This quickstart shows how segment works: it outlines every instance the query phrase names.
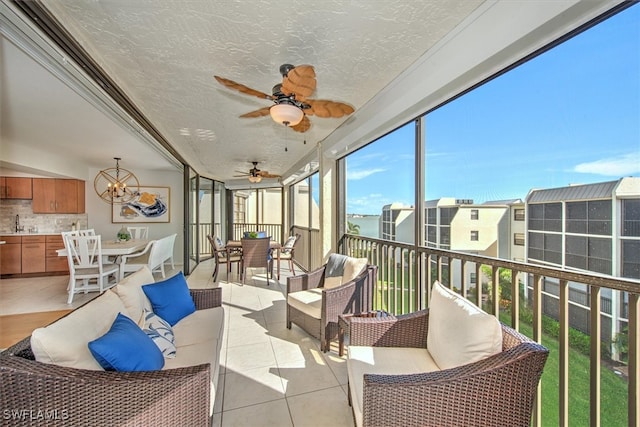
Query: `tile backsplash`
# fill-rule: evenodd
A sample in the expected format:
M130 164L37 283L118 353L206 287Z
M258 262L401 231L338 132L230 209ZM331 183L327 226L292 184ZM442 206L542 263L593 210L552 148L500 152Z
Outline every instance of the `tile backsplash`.
M88 214L34 214L32 208L32 200L2 200L0 203L0 233L15 233L16 219L16 215L19 215L20 225L24 226L24 232L28 233L31 228L36 227L38 233L58 233L62 231L70 231L74 222L79 229L88 228Z

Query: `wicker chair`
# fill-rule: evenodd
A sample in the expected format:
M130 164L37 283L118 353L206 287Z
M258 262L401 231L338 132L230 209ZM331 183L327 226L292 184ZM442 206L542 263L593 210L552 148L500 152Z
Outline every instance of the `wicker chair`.
M404 375L364 375L362 418L362 426L398 425L412 426L529 426L537 387L548 355L548 350L506 325L502 325L502 352L479 361L458 367L435 372ZM409 347L426 348L429 315L428 309L410 314L384 319L352 317L350 325L350 346ZM348 394L351 405L352 393L350 384Z
M242 257L242 253L241 249L231 250L224 245L220 238L216 236L208 235L208 239L211 245L215 262L215 267L213 273L213 280L216 281L219 270L219 266L223 264L227 266L227 281L231 270L231 265L236 262L239 273Z
M269 279L273 277L273 259L271 255L270 241L270 237L261 237L259 238L245 238L241 239L242 249L242 253L241 272L243 283L245 283L246 277L246 268L265 268L267 272L267 284L269 284Z
M320 340L320 345L323 352L329 351L331 340L337 338L339 330L338 319L339 314L360 313L372 310L373 286L377 278L378 267L374 265L367 265L364 271L352 280L332 289L324 289L325 270L327 266L326 264L318 269L303 275L287 277L287 304L286 321L287 328L291 330L291 324L295 323L311 335ZM289 294L294 292L322 288L322 305L320 318L315 318L292 306L289 302Z
M301 235L297 233L293 236L290 236L280 250L279 256L281 261L288 261L290 272L295 275L294 263L293 261L294 257L294 253L295 247L301 236Z

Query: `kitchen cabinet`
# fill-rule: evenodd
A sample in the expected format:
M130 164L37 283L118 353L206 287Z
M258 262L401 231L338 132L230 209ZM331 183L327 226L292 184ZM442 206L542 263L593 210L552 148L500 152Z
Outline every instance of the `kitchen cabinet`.
M32 199L32 178L16 177L0 177L0 199Z
M61 179L33 178L33 199L32 208L34 213L85 213L85 182L81 180L69 179Z
M0 245L0 274L4 275L7 274L20 274L22 269L21 262L21 236L0 236L0 240L5 241L5 244Z
M64 244L61 234L55 235L47 235L46 238L46 272L69 272L67 257L58 256L56 251L60 249L64 249Z
M42 235L34 235L32 236L22 236L22 252L21 256L22 274L45 272L46 268L45 250L46 240L46 236Z
M43 276L49 273L68 273L68 264L67 257L58 256L57 250L65 248L61 234L55 234L49 235L43 234L26 234L22 235L10 235L0 236L0 240L7 242L0 246L0 274L5 275L35 274L42 273Z

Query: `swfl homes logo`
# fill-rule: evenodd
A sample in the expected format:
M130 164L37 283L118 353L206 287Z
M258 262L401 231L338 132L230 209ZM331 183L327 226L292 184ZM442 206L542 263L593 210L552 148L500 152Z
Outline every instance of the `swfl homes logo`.
M47 410L33 409L7 409L3 411L3 419L7 420L22 421L44 421L65 420L69 419L69 414L67 409L58 410L58 409Z

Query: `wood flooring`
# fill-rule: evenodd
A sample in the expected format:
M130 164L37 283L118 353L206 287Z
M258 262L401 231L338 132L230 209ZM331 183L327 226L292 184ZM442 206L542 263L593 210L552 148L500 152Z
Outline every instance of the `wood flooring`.
M18 342L29 335L37 328L45 326L65 315L73 310L59 310L53 311L0 316L0 349L5 349Z

